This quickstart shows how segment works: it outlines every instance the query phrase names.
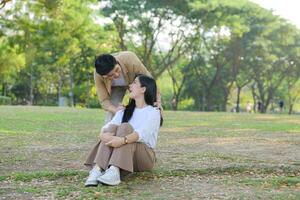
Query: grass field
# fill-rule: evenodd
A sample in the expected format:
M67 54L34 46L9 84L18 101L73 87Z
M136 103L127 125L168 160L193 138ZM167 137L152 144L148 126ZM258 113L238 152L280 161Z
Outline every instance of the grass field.
M84 188L84 182L88 172L83 163L86 155L97 137L103 123L104 111L96 109L78 109L50 107L0 106L0 199L300 199L300 116L251 114L184 112L178 112L164 111L165 123L160 132L156 151L158 162L153 172L136 173L126 178L120 185L115 187L101 186L94 188Z

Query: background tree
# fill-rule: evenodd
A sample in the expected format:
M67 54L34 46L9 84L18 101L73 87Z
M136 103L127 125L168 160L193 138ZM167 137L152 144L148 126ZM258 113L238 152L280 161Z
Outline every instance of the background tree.
M67 99L70 106L99 107L93 80L93 62L96 55L103 53L110 53L125 50L130 50L135 52L164 89L163 100L170 103L173 98L173 104L166 104L167 108L180 109L194 109L206 111L225 111L233 107L232 102L238 113L245 104L245 100L251 101L251 93L254 103L262 102L262 113L275 109L274 105L279 99L283 99L292 111L299 98L294 98L298 87L299 55L299 30L285 20L247 0L232 1L228 0L197 0L153 1L141 0L125 1L117 0L103 1L91 0L87 1L65 0L25 0L23 1L1 1L0 28L0 93L11 98L13 104L26 103L36 105L57 105L60 100ZM102 19L108 17L112 22Z
M104 10L105 16L111 17L118 32L119 40L119 45L121 50L131 50L137 53L142 60L142 61L156 79L169 67L173 67L183 54L184 50L185 39L184 29L185 20L175 12L177 6L181 6L186 7L186 3L178 1L173 2L165 1L150 1L142 0L144 1L137 0L126 2L119 0L113 0L111 1L106 1L107 3L103 10ZM170 47L163 49L164 53L157 56L159 48L158 44L159 36L163 34L169 35L169 43ZM162 58L161 55L165 55Z

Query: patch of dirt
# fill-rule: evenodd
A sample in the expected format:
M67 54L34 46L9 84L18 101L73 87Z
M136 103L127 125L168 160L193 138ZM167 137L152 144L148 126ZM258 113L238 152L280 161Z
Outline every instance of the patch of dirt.
M223 137L200 134L208 131L204 128L197 137L196 128L186 127L178 128L164 128L159 136L157 149L156 149L158 161L156 169L161 170L174 170L181 169L186 170L203 169L215 167L221 167L233 165L255 166L258 168L265 166L276 167L282 165L300 169L300 133L261 132L256 132L253 130L242 130L222 129ZM246 185L235 184L235 180L237 181L246 177L241 174L234 178L229 175L189 175L182 177L173 176L143 181L135 181L124 183L128 189L126 193L126 198L131 199L137 198L152 199L158 198L167 199L268 199L278 196L283 197L290 195L294 197L299 190L291 188L276 189L251 187ZM41 143L34 146L28 146L22 149L14 148L0 150L1 155L0 172L1 175L9 174L13 172L52 171L69 169L76 170L81 170L85 169L83 163L91 147L93 141L88 141L80 144L71 146L45 146ZM28 183L18 182L0 181L0 199L54 199L57 191L46 187L54 188L58 186L64 186L66 179L52 181L42 180L34 180ZM67 184L79 187L79 191L73 191L66 197L71 199L80 196L86 190L80 187L83 186L84 180L67 180ZM29 193L17 191L23 185L36 187L43 186L41 194ZM110 194L113 199L124 199L125 195L121 197L117 195ZM193 130L193 134L185 134L188 130ZM239 135L227 135L224 133L231 133L234 132ZM226 179L230 179L233 184L227 184ZM209 129L214 133L219 129Z
M161 143L158 144L157 155L164 163L175 160L179 163L181 159L188 167L199 167L218 164L224 164L235 161L236 162L246 161L250 164L254 162L277 165L280 164L297 164L300 160L300 134L282 133L278 133L274 134L270 133L256 133L251 135L249 134L238 137L202 137L204 136L195 137L194 135L189 137L187 136L182 137L165 134L160 134ZM205 160L201 160L201 155L207 152L214 152L217 154L224 154L233 157L232 161L224 158L224 162L219 162L223 158L218 157ZM191 159L190 154L199 154L199 156ZM217 160L217 162L212 162L213 160ZM172 167L169 164L168 167Z

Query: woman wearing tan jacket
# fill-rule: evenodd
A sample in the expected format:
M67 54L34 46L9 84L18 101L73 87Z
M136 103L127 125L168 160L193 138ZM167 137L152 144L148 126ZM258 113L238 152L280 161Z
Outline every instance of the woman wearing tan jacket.
M95 64L95 69L94 74L95 84L97 91L99 101L103 109L107 111L105 119L105 124L109 122L118 110L125 109L121 104L126 91L129 85L133 82L136 75L139 74L143 74L149 76L151 76L150 72L146 68L136 55L132 52L128 51L123 51L112 55L108 54L103 54L97 57ZM157 101L155 105L161 109L161 100L159 92L157 94Z

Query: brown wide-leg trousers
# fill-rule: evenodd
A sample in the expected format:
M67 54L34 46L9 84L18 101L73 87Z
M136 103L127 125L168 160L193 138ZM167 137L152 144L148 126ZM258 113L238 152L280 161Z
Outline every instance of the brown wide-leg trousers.
M96 164L103 170L105 170L111 165L118 167L122 170L129 172L137 172L150 170L154 167L156 160L155 153L153 150L143 143L136 142L134 143L122 145L121 147L115 148L105 145L104 142L98 141L92 149L89 154L84 164L87 166L91 167ZM110 132L115 133L116 136L123 137L133 132L132 126L128 123L123 123L119 126L111 125L103 132Z

